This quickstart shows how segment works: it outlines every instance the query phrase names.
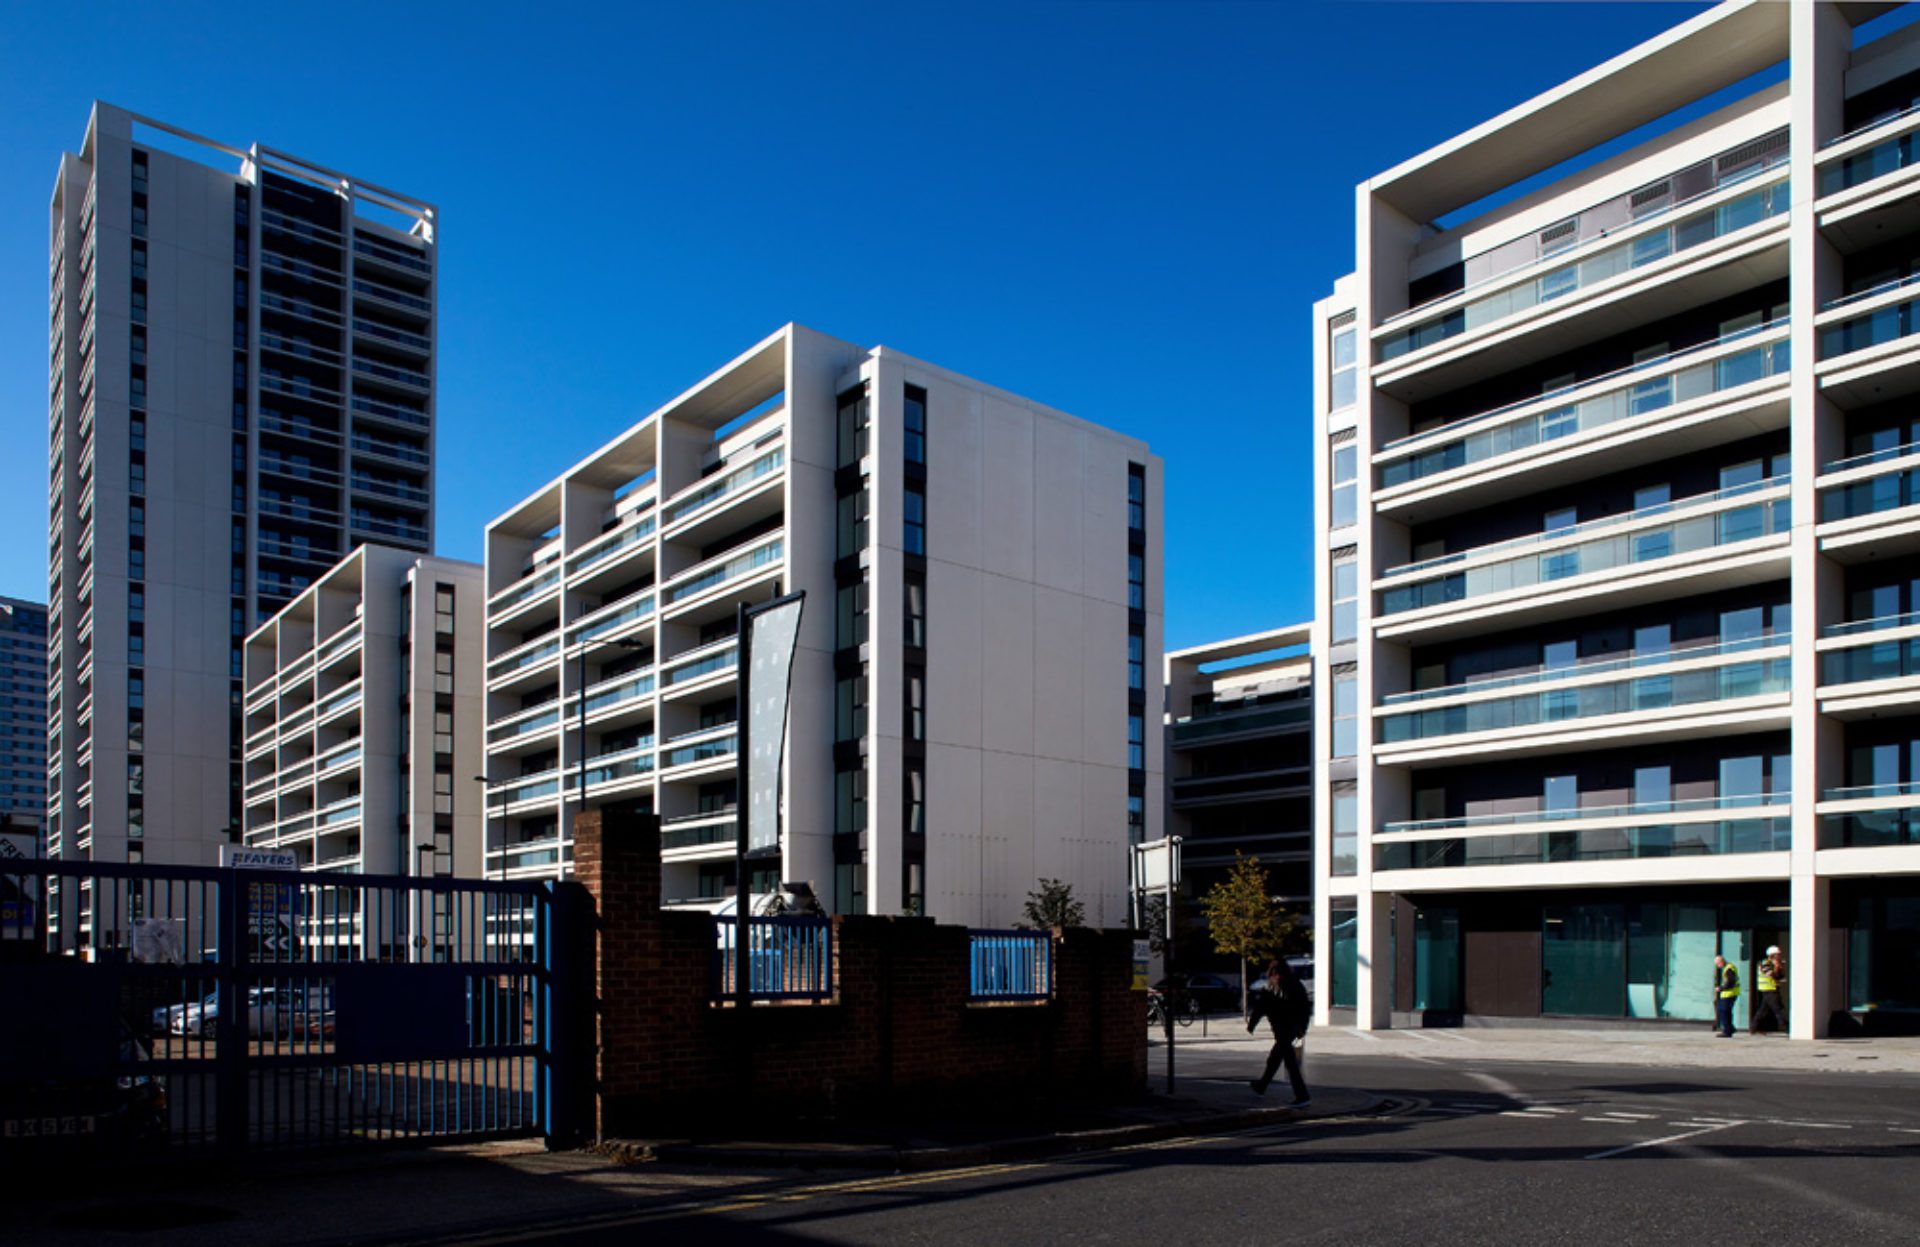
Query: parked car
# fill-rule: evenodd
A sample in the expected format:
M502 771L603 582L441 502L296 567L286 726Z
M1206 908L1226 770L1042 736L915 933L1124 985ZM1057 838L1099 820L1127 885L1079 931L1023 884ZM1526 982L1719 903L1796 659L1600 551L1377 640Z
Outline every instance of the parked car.
M330 992L323 1001L317 989L310 995L306 989L261 985L248 989L247 1035L252 1038L308 1036L320 1037L331 1034L333 1021ZM179 1007L179 1012L170 1016L168 1029L174 1034L196 1037L212 1037L216 1028L219 1015L218 992L199 1002Z
M1240 984L1213 973L1194 973L1183 975L1174 975L1154 985L1156 990L1169 991L1191 998L1203 1013L1240 1012L1242 1004Z
M217 1009L217 991L207 993L201 1000L157 1007L152 1011L150 1034L163 1035L171 1033L183 1033L177 1024L189 1010Z

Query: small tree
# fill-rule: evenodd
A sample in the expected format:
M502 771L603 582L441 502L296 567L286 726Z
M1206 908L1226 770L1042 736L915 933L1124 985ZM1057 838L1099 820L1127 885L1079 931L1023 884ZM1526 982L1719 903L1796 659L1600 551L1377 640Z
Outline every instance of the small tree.
M1291 934L1292 920L1275 902L1270 893L1266 872L1257 859L1236 856L1236 863L1227 879L1215 885L1201 900L1209 922L1209 929L1216 951L1236 956L1241 962L1243 1013L1248 1003L1248 962L1272 955L1284 945Z
M1041 878L1038 889L1029 893L1025 905L1025 921L1015 924L1022 929L1049 930L1058 927L1076 927L1085 925L1084 907L1073 898L1071 884L1055 879Z

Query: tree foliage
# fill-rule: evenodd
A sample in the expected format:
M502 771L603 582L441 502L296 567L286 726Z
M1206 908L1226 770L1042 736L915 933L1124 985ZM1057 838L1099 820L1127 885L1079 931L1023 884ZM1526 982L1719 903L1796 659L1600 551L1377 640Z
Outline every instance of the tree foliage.
M1279 954L1290 941L1294 925L1291 916L1276 903L1270 891L1266 869L1257 860L1236 854L1236 862L1228 877L1210 889L1201 900L1216 951L1234 956L1242 962L1243 1005L1247 963Z
M1077 927L1085 925L1084 906L1073 898L1071 884L1055 879L1041 878L1037 889L1029 893L1025 905L1025 921L1016 925L1024 929L1048 930L1058 927Z

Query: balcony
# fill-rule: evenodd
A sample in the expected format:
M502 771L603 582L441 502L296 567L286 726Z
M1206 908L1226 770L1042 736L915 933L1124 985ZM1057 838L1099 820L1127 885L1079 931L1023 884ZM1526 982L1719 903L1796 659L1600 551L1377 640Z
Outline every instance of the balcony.
M556 768L531 776L519 777L507 782L488 785L487 792L489 814L498 814L517 803L558 795L560 788L560 771Z
M1579 292L1592 290L1605 282L1785 215L1789 207L1788 181L1782 179L1670 224L1639 233L1625 242L1607 246L1570 262L1564 254L1546 258L1530 267L1501 275L1485 284L1505 287L1491 293L1465 298L1455 307L1430 315L1418 308L1387 321L1383 330L1409 317L1419 317L1416 323L1376 336L1376 362L1383 365ZM1724 184L1697 198L1704 199L1723 192ZM1762 164L1751 172L1756 175L1768 166Z
M421 408L356 394L350 404L352 411L394 421L422 429L430 427L431 419L427 412Z
M729 497L739 493L781 468L785 461L784 447L775 447L749 461L746 465L732 470L714 480L707 481L670 499L663 508L664 523L670 527Z
M312 773L319 779L336 770L358 762L362 755L360 739L356 738L318 756L315 761ZM289 781L293 778L290 772Z
M361 682L357 679L344 690L329 697L317 706L315 714L316 723L324 721L331 717L348 710L358 707L362 693Z
M735 846L738 836L737 807L728 807L717 811L710 811L664 819L662 823L662 850L666 851L699 848L716 845Z
M1829 789L1823 793L1818 809L1820 824L1818 847L1822 849L1878 848L1920 846L1920 783L1890 783Z
M337 658L351 651L361 639L362 630L359 622L355 621L341 628L319 648L316 659L317 666L325 667Z
M653 671L649 669L640 673L629 673L588 687L586 691L585 713L590 717L643 699L653 692L655 685ZM577 699L569 699L577 706Z
M1605 571L1647 565L1686 554L1784 535L1789 531L1788 477L1784 474L1712 492L1388 570L1375 584L1383 617L1549 585L1559 588L1592 581ZM1441 570L1465 564L1460 571Z
M430 300L385 286L356 276L351 285L356 295L368 296L390 305L425 315L432 312L432 304Z
M561 859L560 839L556 835L487 850L487 868L490 873L496 871L510 873L517 871L557 865Z
M648 738L640 744L625 750L588 759L584 774L584 780L590 793L595 789L613 785L621 781L652 775L655 767L655 758L652 739Z
M1873 182L1914 165L1920 158L1920 107L1913 107L1842 136L1832 142L1821 156L1818 174L1818 195L1823 198Z
M488 602L489 617L504 616L521 605L558 590L561 572L558 565L552 565L542 570L537 570L508 586L491 597Z
M1390 444L1374 457L1381 489L1387 489L1520 452L1614 424L1643 417L1786 374L1789 354L1786 323L1777 321L1582 383L1578 387L1484 412Z
M347 824L360 822L361 814L361 804L358 796L354 796L322 808L315 812L315 826L322 829L339 830Z
M559 652L560 642L556 636L549 635L510 651L488 663L487 673L490 685L504 682L509 677L525 672L530 668L548 666Z
M1681 708L1790 692L1791 663L1785 652L1790 640L1782 634L1628 658L1389 697L1377 713L1381 744L1391 745L1475 733L1563 724L1614 715ZM1458 698L1458 703L1407 712L1392 712L1395 702ZM1516 686L1578 681L1578 685L1505 696L1493 695ZM1609 674L1646 671L1657 666L1667 670L1615 680L1604 679ZM1779 650L1778 657L1748 657L1755 649Z
M1308 729L1311 725L1311 704L1304 702L1269 704L1218 710L1175 720L1170 726L1172 744L1176 747L1288 729Z
M668 747L661 752L658 763L661 770L731 759L737 751L737 738L734 724L728 724L684 734L668 739Z
M393 461L427 467L431 461L425 450L417 447L378 439L356 432L351 438L351 445L356 455L375 455Z
M661 687L668 688L698 680L718 672L735 673L738 667L738 652L735 638L729 637L675 656L671 662L661 666Z
M1792 849L1791 817L1778 816L1701 822L1671 822L1629 826L1443 838L1427 838L1388 843L1374 842L1375 869L1383 871L1526 865L1632 859L1654 859L1782 852Z
M387 382L401 384L425 391L431 388L430 378L423 372L381 364L356 356L352 362L353 373Z
M1888 531L1897 526L1912 527L1913 515L1899 516L1892 514L1920 504L1920 443L1885 449L1830 464L1820 478L1820 540L1822 552L1834 553L1847 562L1857 557L1887 556L1920 543L1920 533Z
M430 494L424 487L402 480L374 476L369 473L356 471L351 474L350 484L353 491L425 505L430 502Z
M687 569L669 582L663 592L663 601L669 605L675 605L751 575L780 561L783 556L784 544L782 537L776 536L742 552L728 552Z
M570 628L570 643L577 644L608 638L622 631L632 624L651 616L655 609L655 595L650 589L618 600L585 616Z
M487 736L489 746L493 746L552 730L558 725L560 716L557 703L550 702L541 707L535 707L489 725Z
M569 558L568 563L571 574L578 576L617 558L641 543L655 532L657 520L653 513L649 512L637 518L630 518L620 526L588 543Z
M356 233L353 244L357 264L359 257L369 258L410 273L431 274L434 266L424 255L398 245Z

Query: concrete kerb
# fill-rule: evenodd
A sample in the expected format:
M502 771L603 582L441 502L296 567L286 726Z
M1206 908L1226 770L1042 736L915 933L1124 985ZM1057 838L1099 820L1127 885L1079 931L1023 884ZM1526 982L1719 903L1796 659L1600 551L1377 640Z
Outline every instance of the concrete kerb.
M826 1143L770 1144L742 1143L696 1143L686 1140L603 1140L592 1149L619 1164L630 1165L656 1162L715 1167L883 1170L887 1172L917 1172L1028 1160L1139 1145L1172 1139L1231 1133L1314 1118L1367 1116L1379 1113L1387 1102L1369 1093L1341 1088L1318 1088L1313 1112L1293 1109L1283 1104L1259 1104L1237 1110L1209 1109L1160 1120L955 1145L897 1146L861 1146Z

